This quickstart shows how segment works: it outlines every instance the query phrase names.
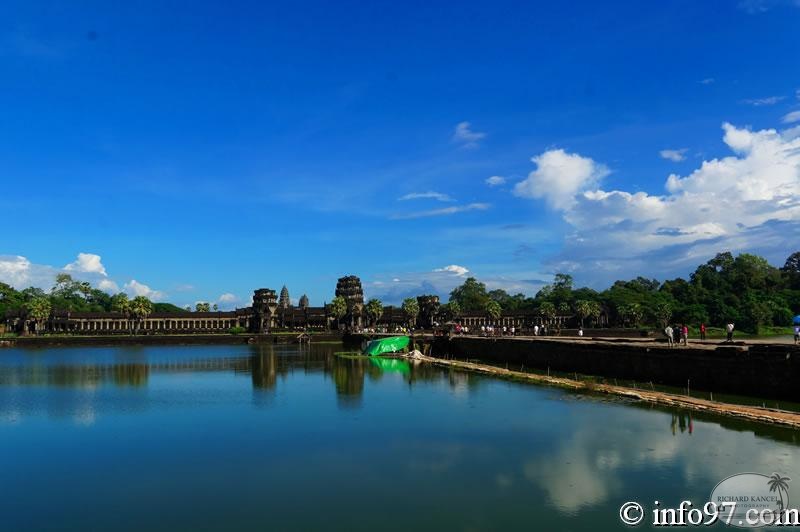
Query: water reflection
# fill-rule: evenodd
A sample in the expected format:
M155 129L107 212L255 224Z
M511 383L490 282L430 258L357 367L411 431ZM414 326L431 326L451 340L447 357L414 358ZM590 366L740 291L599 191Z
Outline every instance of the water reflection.
M119 348L103 350L87 350L68 353L64 350L50 350L45 354L17 350L0 360L0 406L9 391L27 387L63 388L86 392L107 387L146 389L154 378L193 373L199 374L232 373L237 376L249 375L253 390L259 393L258 400L264 402L294 370L309 375L319 374L332 383L339 407L350 409L362 407L366 380L377 383L387 375L404 380L410 387L419 382L445 380L455 394L466 394L469 388L477 386L481 379L470 374L392 358L371 358L338 352L340 345L283 346L259 345L239 348L224 348L238 353L220 355L216 350L212 355L202 349L178 349L162 348L148 352L137 348Z
M59 529L172 530L180 529L263 530L266 514L273 529L408 530L561 530L570 515L569 530L619 530L617 510L624 500L701 500L720 479L740 471L781 472L792 478L800 476L800 449L794 444L795 432L596 395L582 395L401 360L338 356L339 345L265 346L5 351L0 358L0 485L15 486L0 500L0 511L11 516L10 530L44 529L41 500L48 498L47 519L54 519ZM353 494L369 494L370 505L353 512ZM90 517L84 512L85 500L95 501ZM145 507L147 522L137 518ZM310 499L316 511L306 511Z

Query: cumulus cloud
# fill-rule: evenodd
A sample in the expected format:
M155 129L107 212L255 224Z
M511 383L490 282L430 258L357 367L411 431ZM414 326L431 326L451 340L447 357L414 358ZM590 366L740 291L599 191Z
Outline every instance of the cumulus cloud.
M0 281L8 284L17 289L23 289L31 286L45 290L49 290L54 285L56 274L67 273L77 280L88 282L99 289L111 293L118 291L118 285L108 277L107 272L101 261L101 256L90 253L79 253L76 260L60 268L42 264L37 264L22 256L8 255L0 255Z
M584 189L574 186L564 188L576 191L571 199L562 194L554 204L561 208L564 219L576 229L567 239L559 266L568 269L586 268L596 275L599 270L645 269L651 275L661 271L674 272L675 267L696 263L723 249L738 250L786 255L797 247L796 237L800 232L800 136L771 129L755 131L725 123L723 140L734 155L708 161L686 176L671 174L665 182L666 194L660 195L620 190Z
M796 111L794 111L787 114L782 118L783 123L790 124L788 123L800 122L800 110Z
M466 267L461 266L452 264L454 265L449 265L442 268L438 268L433 270L435 272L449 272L454 274L457 276L462 276L466 275L469 271Z
M471 128L471 124L467 121L463 121L456 125L452 139L454 143L458 143L461 147L470 149L471 148L476 148L479 146L479 142L486 137L486 133L474 131Z
M746 99L742 101L743 103L759 107L760 106L768 106L775 105L786 98L783 96L769 96L769 97L750 99Z
M102 279L97 283L97 288L111 294L115 294L119 292L119 288L117 284L113 281L109 279Z
M665 149L660 151L659 153L662 158L675 162L680 162L686 159L685 153L687 152L687 148L682 148L680 149Z
M590 158L566 152L562 149L552 149L532 158L533 162L537 165L537 169L530 173L528 178L516 184L514 188L514 194L520 197L545 199L550 206L557 209L565 209L571 207L575 202L576 194L597 186L602 178L611 173L605 165L596 162Z
M491 176L485 180L485 183L490 186L497 186L502 185L506 183L506 179L504 177L500 176Z
M105 268L101 261L101 256L96 254L88 253L79 253L75 261L64 266L63 270L70 272L97 273L105 277L107 273Z
M164 299L164 293L157 290L153 290L149 286L132 279L132 280L124 284L123 289L127 294L133 297L139 296L143 296L153 301L158 301Z
M410 219L449 215L476 210L487 210L492 206L487 203L472 203L468 204L437 209L418 211L413 211L406 213L393 215L391 219Z
M410 193L405 195L398 198L399 201L403 201L419 199L433 199L437 201L446 202L450 202L455 201L449 195L442 193L431 191L426 192L416 193Z
M222 303L232 303L240 300L239 299L236 295L235 295L231 293L223 293L223 294L219 296L218 301Z

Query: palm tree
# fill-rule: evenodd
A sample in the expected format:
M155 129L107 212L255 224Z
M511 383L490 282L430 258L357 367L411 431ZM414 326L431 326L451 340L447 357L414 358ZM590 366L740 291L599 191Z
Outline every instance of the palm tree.
M383 313L383 304L379 299L373 298L368 301L366 305L366 309L367 313L373 320L373 324L376 325Z
M597 321L601 315L602 311L601 307L599 303L595 301L589 301L589 317L591 317L593 321L595 326L597 326Z
M788 499L788 483L791 479L788 477L782 477L779 473L775 473L769 478L768 483L770 487L770 492L777 492L779 499L780 510L783 510L785 505L784 493L786 494Z
M402 305L402 309L408 318L410 326L413 327L415 323L417 315L419 314L419 306L418 302L416 298L408 298L403 301Z
M337 322L337 330L339 325L339 320L344 317L347 313L347 303L345 299L341 296L337 296L332 299L330 304L331 314L336 318Z
M210 310L210 304L207 302L197 302L195 306L195 311L198 312L209 312Z
M456 319L461 313L461 307L458 301L452 300L453 301L449 301L448 306L449 311L452 316L453 319Z
M485 311L489 319L493 322L497 321L501 317L502 309L499 303L493 300L489 300L485 306Z
M546 323L550 323L556 315L556 309L554 305L550 302L545 301L540 305L539 310L540 315L543 317Z
M118 293L111 298L112 310L121 314L126 318L127 326L129 331L131 331L130 312L131 308L131 304L127 294L123 293Z
M38 334L43 323L49 318L52 308L49 298L43 297L36 297L26 304L29 316L34 320L35 332Z
M584 321L586 317L590 316L592 308L591 307L591 302L587 300L578 300L575 304L575 311L578 316L580 320L580 325L582 329L584 325Z
M152 313L153 307L149 299L143 296L137 296L130 302L130 310L135 319L138 323L138 328L141 328L141 323Z

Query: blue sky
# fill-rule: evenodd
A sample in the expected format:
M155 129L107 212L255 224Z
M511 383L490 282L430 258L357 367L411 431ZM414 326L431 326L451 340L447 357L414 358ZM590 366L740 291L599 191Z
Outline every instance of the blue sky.
M218 300L226 306L245 305L253 288L288 286L294 299L306 292L314 305L330 299L337 276L360 275L368 295L390 302L425 290L444 294L471 274L493 286L532 294L557 271L571 272L579 283L601 288L617 278L678 276L722 250L760 252L779 265L796 248L800 229L800 2L792 0L652 2L285 2L5 2L0 9L0 179L5 226L0 244L0 282L49 286L53 275L64 268L111 291L116 288L182 304Z

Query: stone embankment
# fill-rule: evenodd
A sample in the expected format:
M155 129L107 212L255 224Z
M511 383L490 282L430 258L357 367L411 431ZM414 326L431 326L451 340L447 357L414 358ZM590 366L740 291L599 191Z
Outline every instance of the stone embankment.
M688 346L669 347L665 342L652 339L573 338L551 337L512 337L486 338L475 336L435 337L415 337L416 342L426 348L425 353L440 358L474 359L501 366L533 368L570 374L574 372L642 383L653 383L674 386L680 389L701 390L710 393L726 393L768 399L775 399L800 403L800 347L787 342L728 343L716 341L690 342Z
M423 355L414 358L434 364L487 374L495 376L591 393L608 394L658 405L735 418L755 422L781 426L794 429L800 429L800 413L782 410L717 402L694 397L648 390L634 389L627 387L583 381L506 369L485 364L451 359L444 359Z

